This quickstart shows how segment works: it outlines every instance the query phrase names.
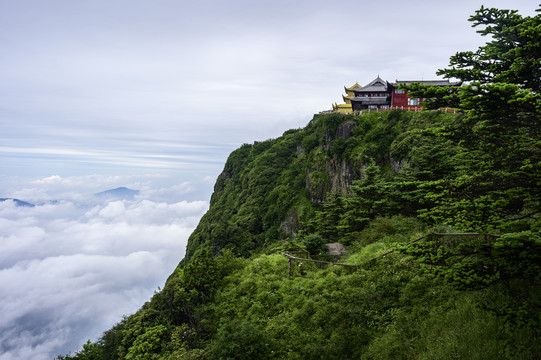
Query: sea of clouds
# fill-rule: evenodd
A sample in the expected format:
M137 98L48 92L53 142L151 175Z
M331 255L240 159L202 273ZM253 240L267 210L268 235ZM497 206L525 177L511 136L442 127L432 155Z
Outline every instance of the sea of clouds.
M95 340L106 330L121 320L123 316L137 311L164 283L184 255L187 239L208 207L208 201L179 200L195 188L189 183L174 184L166 188L153 188L147 183L133 184L144 189L133 199L103 199L94 197L92 191L108 189L104 186L116 184L125 179L110 179L66 178L52 176L32 182L10 193L22 200L34 203L34 207L17 206L13 201L0 202L0 360L29 359L49 359L78 350L87 339Z

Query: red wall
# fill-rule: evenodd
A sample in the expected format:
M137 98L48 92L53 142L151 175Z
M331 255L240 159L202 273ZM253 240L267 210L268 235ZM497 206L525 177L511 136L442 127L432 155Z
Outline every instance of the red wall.
M407 93L403 94L396 94L394 88L393 90L391 102L391 106L402 106L407 107L408 105L408 97Z
M419 102L419 105L408 105L408 99L411 98L407 95L407 91L403 94L397 94L395 93L395 89L393 89L391 101L391 105L392 107L396 106L408 108L416 108L422 106L421 104L422 102L422 98Z

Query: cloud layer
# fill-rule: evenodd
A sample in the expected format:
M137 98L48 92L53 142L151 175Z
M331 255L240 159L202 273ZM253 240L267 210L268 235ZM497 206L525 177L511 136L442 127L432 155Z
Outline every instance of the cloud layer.
M208 202L200 201L167 203L141 199L133 201L118 200L104 203L63 201L32 207L17 207L12 201L0 202L0 311L3 315L0 324L0 360L29 359L50 359L57 355L77 350L89 337L94 339L121 319L122 315L133 313L162 285L184 254L187 238L208 206Z

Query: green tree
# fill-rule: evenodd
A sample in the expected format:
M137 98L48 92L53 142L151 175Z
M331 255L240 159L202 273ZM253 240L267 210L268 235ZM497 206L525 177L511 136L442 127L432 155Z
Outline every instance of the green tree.
M530 17L522 17L517 10L503 10L492 8L486 8L482 6L469 20L473 23L473 27L484 27L477 31L482 36L489 36L490 40L476 51L469 51L459 52L450 58L450 68L439 70L438 75L443 75L447 78L457 78L463 81L477 81L484 84L491 83L502 83L517 84L537 92L541 91L541 29L540 25L541 15Z
M464 82L476 82L481 85L475 87L482 91L486 89L482 85L500 83L517 85L521 88L530 90L538 94L541 88L541 15L523 17L515 10L504 10L482 7L469 20L473 27L483 27L477 31L481 36L489 36L491 40L474 51L463 51L451 56L448 68L438 70L437 74L449 79L456 78ZM407 87L411 95L417 97L423 97L428 99L423 106L433 109L445 106L460 107L464 106L461 88L445 88L434 86L424 86L417 83ZM541 13L541 8L536 11Z
M361 180L355 182L351 187L351 195L345 199L345 211L340 221L341 229L347 233L360 231L365 228L368 223L377 216L388 215L399 212L400 205L393 196L394 190L394 183L384 175L381 168L372 160L364 169L365 177Z
M328 242L338 242L343 235L339 227L339 221L344 212L344 197L338 193L335 192L327 194L327 200L322 205L320 210L316 212L314 219L310 223L308 229L319 234L321 238L325 239Z
M309 234L303 238L303 243L307 251L312 255L316 255L322 253L325 249L325 239L318 234Z
M434 220L447 222L465 230L500 232L525 231L539 227L541 208L541 104L540 84L541 64L541 15L523 17L515 11L482 8L470 19L475 27L484 27L477 32L484 36L490 36L491 40L474 52L460 52L451 57L450 68L439 70L438 74L448 78L454 77L470 83L457 89L455 99L463 114L441 129L439 135L451 141L462 149L455 157L459 172L454 179L435 179L425 184L426 196L437 205L424 214ZM427 97L434 96L430 87L416 86L412 91L412 96ZM440 101L442 97L435 96L434 101Z
M125 358L128 360L146 360L157 359L163 345L168 341L169 333L167 329L164 325L158 325L148 329L144 333L137 337L133 344L128 351Z

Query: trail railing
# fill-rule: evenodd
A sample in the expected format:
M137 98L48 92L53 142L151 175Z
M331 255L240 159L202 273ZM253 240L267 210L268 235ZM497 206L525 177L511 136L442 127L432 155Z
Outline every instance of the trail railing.
M433 232L411 241L407 242L406 246L420 241L425 239L438 238L439 242L443 242L448 246L454 247L459 245L464 244L465 240L473 242L488 241L500 237L500 235L475 233L437 233ZM360 268L386 256L396 251L393 249L370 259L362 264L346 264L330 261L317 260L305 257L304 258L291 255L291 253L300 253L306 254L311 257L317 256L319 255L310 255L306 250L288 253L283 251L281 254L288 258L288 269L289 277L293 276L293 262L299 262L298 266L301 266L303 262L345 267L348 268ZM304 277L305 274L301 271L300 275L296 276ZM331 257L336 255L324 255Z
M360 111L356 111L356 113L375 112L394 110L413 111L421 111L424 109L420 106L388 106L390 107L382 108L368 109L364 109ZM443 112L452 113L454 114L457 113L456 109L450 108L439 108L441 109L436 109L431 111L439 111Z
M456 246L459 243L464 239L467 238L471 239L477 237L477 238L481 237L485 242L490 238L494 239L500 237L500 235L491 234L469 233L437 233L433 232L423 236L419 238L405 244L408 245L418 242L422 240L431 238L432 237L436 237L442 239L447 238L446 245ZM368 262L372 262L394 252L396 250L391 250L373 258Z

